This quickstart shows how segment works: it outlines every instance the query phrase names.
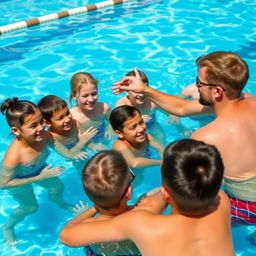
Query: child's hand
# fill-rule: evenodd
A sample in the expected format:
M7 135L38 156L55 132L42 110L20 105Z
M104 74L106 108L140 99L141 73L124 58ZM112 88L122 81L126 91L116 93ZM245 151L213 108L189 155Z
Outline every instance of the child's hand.
M39 175L40 179L44 179L51 178L57 176L58 176L62 173L63 169L63 167L61 166L50 168L51 167L51 163L50 165L46 166L41 172Z
M84 160L88 157L88 153L84 151L80 151L82 152L78 152L74 157L75 160Z
M76 204L73 208L74 215L78 215L89 209L89 207L88 203L85 204L80 200L78 204Z
M115 85L111 88L114 94L118 94L124 91L132 91L136 93L143 93L144 91L147 87L147 86L141 79L138 71L135 67L134 72L135 72L135 76L126 76L120 81L113 84Z
M98 129L93 127L91 127L89 128L80 135L80 139L82 140L86 140L88 141L96 135L98 131Z

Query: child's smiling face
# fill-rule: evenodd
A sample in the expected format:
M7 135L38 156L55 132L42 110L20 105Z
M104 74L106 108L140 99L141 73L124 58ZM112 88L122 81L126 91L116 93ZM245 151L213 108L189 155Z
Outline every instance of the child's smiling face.
M123 127L122 131L119 131L119 138L120 138L127 141L128 143L132 144L137 143L141 143L145 141L146 139L146 126L142 118L141 114L140 114L137 112L136 112L134 117L131 118L127 120L123 123Z
M72 123L73 119L71 114L68 108L66 107L63 108L55 112L54 113L50 120L51 130L56 132L59 133L70 131L72 127Z
M91 83L87 83L89 84L83 84L79 92L78 94L77 92L76 99L77 100L79 107L80 107L85 110L93 110L98 99L98 93L97 86Z
M131 103L135 103L135 104L139 105L143 104L145 100L145 96L141 93L139 93L129 92L128 94L129 100L130 98Z

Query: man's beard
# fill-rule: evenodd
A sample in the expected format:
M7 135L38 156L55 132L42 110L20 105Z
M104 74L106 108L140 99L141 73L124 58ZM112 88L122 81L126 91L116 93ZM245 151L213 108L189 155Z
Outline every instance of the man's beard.
M203 98L201 94L199 96L199 103L205 106L211 106L214 104L212 102L208 101L204 98Z

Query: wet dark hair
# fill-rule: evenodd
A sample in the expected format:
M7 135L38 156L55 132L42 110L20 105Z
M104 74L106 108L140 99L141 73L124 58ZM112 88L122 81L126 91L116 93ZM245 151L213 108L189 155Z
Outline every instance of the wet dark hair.
M82 174L82 182L86 193L91 200L97 205L101 207L109 208L118 206L121 201L123 192L124 193L130 178L129 168L127 163L122 154L114 150L105 150L96 154L88 161L83 169Z
M128 120L129 119L133 118L136 114L137 113L141 114L141 113L137 108L127 105L124 105L117 107L114 109L112 111L110 115L109 120L113 130L115 131L116 130L122 131L124 122Z
M0 107L1 111L1 113L5 115L6 117L7 122L10 127L21 127L24 123L25 117L31 114L34 114L38 108L35 104L29 101L25 100L21 100L20 101L18 97L12 97L14 98L9 98L4 101L1 105Z
M144 72L143 72L139 70L137 70L142 81L143 82L147 84L148 86L149 82L149 81L147 77ZM124 76L135 76L135 71L133 70L129 72Z
M162 175L162 184L168 189L172 195L173 199L180 210L189 213L201 213L206 210L216 197L222 183L224 167L220 154L215 146L209 145L203 142L191 139L181 139L183 140L176 141L168 145L164 151L163 157L163 161L161 169Z
M57 96L53 95L48 95L44 97L38 102L38 106L41 111L43 116L45 120L50 121L50 120L55 112L59 111L65 108L68 108L67 103L61 98Z

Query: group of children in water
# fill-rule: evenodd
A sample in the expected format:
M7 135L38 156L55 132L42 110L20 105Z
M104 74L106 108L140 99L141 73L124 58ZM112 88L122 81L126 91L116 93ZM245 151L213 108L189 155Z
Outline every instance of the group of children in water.
M221 158L216 148L207 144L189 139L180 140L170 144L164 149L164 132L154 116L156 105L142 94L131 92L116 102L116 106L112 111L108 103L98 102L98 82L91 74L84 72L74 74L71 80L71 90L69 101L75 100L77 104L69 109L67 102L59 97L54 95L45 96L36 104L29 101L12 98L6 100L1 106L1 111L6 117L7 122L15 136L7 150L2 162L0 182L1 188L8 190L18 204L2 227L5 241L9 245L16 245L15 226L26 217L37 210L38 204L32 185L34 183L48 190L49 199L61 208L74 213L74 206L63 199L64 185L59 177L64 169L60 166L52 166L46 162L51 148L55 150L64 157L73 160L80 160L83 164L81 171L82 181L85 191L94 204L92 208L73 219L61 232L60 237L62 242L71 246L80 246L94 242L117 240L123 240L116 243L103 243L84 247L87 255L122 255L138 255L142 252L148 255L157 255L158 246L149 253L146 245L139 242L139 236L150 236L157 228L157 223L163 228L167 216L161 215L155 215L163 212L167 204L172 204L171 224L163 233L168 235L171 229L173 237L179 229L178 225L187 225L184 234L191 228L198 225L198 229L206 223L211 222L208 235L214 230L219 236L218 240L225 244L224 253L219 255L232 255L233 249L231 240L227 238L229 230L227 199L223 193L219 191L223 176L223 166ZM131 184L135 177L131 169L155 165L162 166L162 191L156 190L130 207L127 203L131 196ZM126 222L112 217L131 211L133 222L129 217ZM105 141L111 138L114 132L117 137L111 149L106 150ZM140 229L136 229L136 221L140 213L146 221ZM98 235L103 227L111 230L108 238ZM152 159L149 147L154 148L159 154L159 159ZM161 243L163 247L163 255L167 255L168 246L164 249L165 243L171 243L164 238ZM175 218L175 212L185 212L186 219ZM140 77L144 83L148 85L148 80L145 74L139 70ZM198 220L203 216L204 220L196 223L188 217L199 215ZM96 154L87 162L88 155L87 148ZM149 240L160 242L161 238L154 234ZM188 174L188 165L193 165L194 172ZM134 76L134 70L125 75ZM140 250L132 243L126 240L134 241ZM137 211L141 209L147 210L148 213ZM200 238L201 234L198 230L196 234ZM98 217L92 218L97 213Z
M150 119L155 107L152 103L140 95L132 94L118 101L118 107L111 112L110 106L106 103L98 102L98 82L91 74L84 72L74 74L71 80L71 90L69 101L76 100L76 105L69 109L67 101L55 95L48 95L39 100L38 104L16 98L7 98L1 106L1 111L6 117L7 122L15 137L8 148L2 162L0 182L1 188L6 188L18 203L18 207L14 209L3 226L3 234L7 244L14 245L16 241L14 229L16 224L37 210L38 206L32 185L34 183L48 190L49 199L64 209L71 212L74 206L64 201L63 197L64 185L58 177L63 171L62 166L54 167L46 163L51 147L65 158L83 161L89 156L86 148L95 152L105 149L106 139L111 138L114 130L118 137L112 148L121 151L129 165L133 167L142 167L161 164L161 160L150 159L148 152L148 145L155 147L161 155L164 147L150 135L146 134L146 126L139 110L133 107L133 103L141 109L143 114L148 115L147 120ZM146 78L145 73L140 73ZM125 100L130 100L127 105Z

